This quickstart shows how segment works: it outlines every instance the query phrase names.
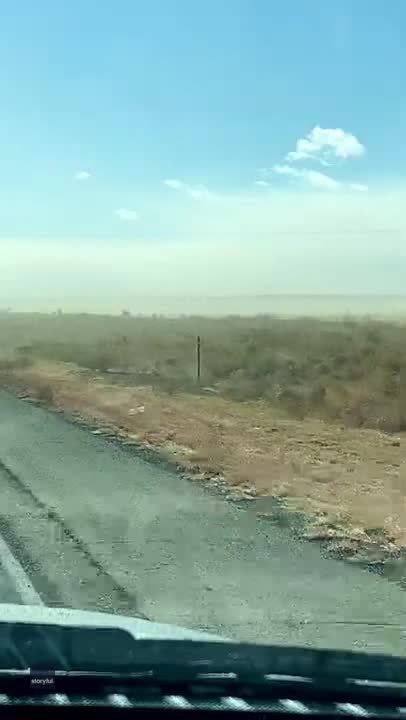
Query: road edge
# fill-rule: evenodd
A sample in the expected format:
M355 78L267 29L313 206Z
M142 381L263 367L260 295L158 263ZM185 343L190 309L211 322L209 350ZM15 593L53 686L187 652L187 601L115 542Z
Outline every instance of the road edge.
M0 564L14 586L24 605L44 606L44 602L37 591L20 563L13 554L3 537L0 534Z

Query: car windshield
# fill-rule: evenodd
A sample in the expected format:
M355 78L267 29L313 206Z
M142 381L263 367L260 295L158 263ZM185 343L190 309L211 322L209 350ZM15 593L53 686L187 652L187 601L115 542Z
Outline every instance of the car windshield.
M243 642L406 655L406 556L406 297L405 293L406 185L401 173L406 161L404 92L406 4L401 0L284 1L256 0L139 0L29 3L19 0L3 5L0 27L1 128L2 132L0 242L0 622L30 617L26 606L36 606L37 622L46 621L46 608L75 610L75 624L97 622L96 612L132 618L146 638L192 631Z

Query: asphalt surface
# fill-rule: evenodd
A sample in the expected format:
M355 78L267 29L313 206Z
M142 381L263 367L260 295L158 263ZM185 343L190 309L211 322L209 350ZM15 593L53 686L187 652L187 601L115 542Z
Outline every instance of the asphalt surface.
M213 632L243 640L324 646L406 654L406 593L397 585L349 564L323 558L317 545L298 542L287 529L279 528L202 487L103 439L82 428L68 423L61 417L0 392L0 534L19 561L46 605L121 612ZM12 602L12 587L0 577L0 601Z

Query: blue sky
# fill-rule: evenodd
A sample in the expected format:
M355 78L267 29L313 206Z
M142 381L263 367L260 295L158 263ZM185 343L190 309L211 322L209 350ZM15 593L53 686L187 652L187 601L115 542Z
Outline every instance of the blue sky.
M19 0L3 5L0 29L0 129L3 139L0 169L0 242L3 247L3 297L17 298L22 283L26 292L79 297L109 292L113 298L130 291L135 279L139 292L222 294L276 292L402 292L405 244L406 92L404 88L406 5L402 0L313 1L227 0L119 0L115 2L40 0L36 3Z

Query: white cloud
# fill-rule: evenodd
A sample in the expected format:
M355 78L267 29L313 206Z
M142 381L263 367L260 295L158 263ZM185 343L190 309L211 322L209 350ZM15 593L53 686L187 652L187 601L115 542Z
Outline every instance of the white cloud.
M266 181L262 180L258 180L254 182L254 184L260 187L269 187L270 185L271 184Z
M183 188L185 184L178 180L174 179L167 179L162 182L166 185L166 186L172 189L179 190Z
M181 190L185 192L189 196L197 199L205 197L211 197L212 193L208 190L206 186L202 185L192 186L185 183L179 180L175 179L167 179L163 181L166 186L172 189L177 191Z
M288 152L285 158L286 162L293 162L308 159L312 159L312 155L306 152L295 150L297 151L292 151Z
M116 216L122 220L129 221L136 221L138 218L138 214L136 211L125 208L120 208L116 210L115 209L114 213Z
M350 184L350 188L356 191L363 192L369 191L368 190L368 186L364 184L355 183L351 183L353 184Z
M303 171L295 168L288 165L280 165L278 164L273 166L273 171L279 174L284 175L295 177L300 177L303 175Z
M340 183L329 176L321 172L305 169L300 169L287 165L274 165L273 170L278 174L283 175L303 180L313 187L319 189L324 189L333 190L337 189L342 185Z
M196 198L209 197L211 194L209 190L203 185L201 185L194 187L186 186L185 189L187 193L188 194L192 197Z
M359 157L365 153L366 149L354 135L339 128L323 128L316 126L305 137L298 140L294 151L290 151L285 158L285 164L275 164L271 170L276 173L298 179L302 179L314 188L334 190L344 185L325 173L295 166L294 163L301 161L316 161L325 166L332 166L336 161ZM366 185L351 183L347 186L356 191L364 191L368 189Z
M309 182L309 184L316 188L325 189L332 189L330 190L338 189L341 185L341 183L327 175L318 171L306 170L303 177Z
M88 180L91 176L91 174L87 171L80 171L75 174L75 179L80 181L84 181Z
M340 128L323 128L316 126L303 138L301 138L297 141L295 150L288 153L286 157L286 162L295 162L303 160L316 160L326 166L335 160L361 157L366 151L365 146L352 134L347 132Z

